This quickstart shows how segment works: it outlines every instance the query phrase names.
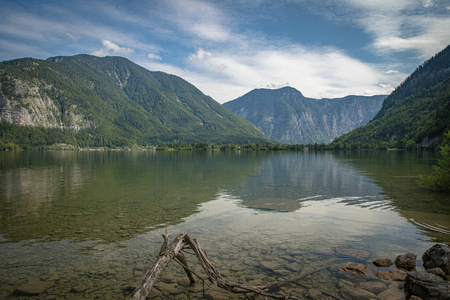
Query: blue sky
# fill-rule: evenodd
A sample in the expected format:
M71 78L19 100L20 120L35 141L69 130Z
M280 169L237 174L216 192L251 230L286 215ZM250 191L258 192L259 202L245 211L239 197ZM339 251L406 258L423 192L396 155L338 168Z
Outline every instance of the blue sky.
M121 1L75 0L1 1L2 15L0 19L0 61L28 57L44 59L54 56L85 53L100 56L115 55L125 57L150 70L171 73L182 77L221 103L237 98L255 88L276 88L289 85L301 91L305 96L315 98L334 98L352 94L363 95L388 94L424 61L450 44L450 2L446 0L239 0L232 1L178 0Z

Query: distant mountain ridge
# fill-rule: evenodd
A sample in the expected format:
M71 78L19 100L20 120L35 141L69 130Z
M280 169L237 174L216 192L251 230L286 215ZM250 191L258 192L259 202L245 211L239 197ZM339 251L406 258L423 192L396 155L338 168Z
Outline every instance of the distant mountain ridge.
M161 72L152 72L122 57L97 57L89 55L78 55L67 57L55 57L44 60L25 58L0 63L0 119L3 133L1 141L17 143L23 145L49 145L53 143L66 143L79 146L106 146L110 147L154 144L168 142L242 143L267 141L263 135L250 123L230 112L210 97L205 95L193 85L179 77ZM26 137L32 135L33 139Z
M348 96L343 98L329 99L313 99L304 97L301 92L290 86L278 89L256 89L234 100L223 104L226 108L251 122L263 132L270 139L285 143L298 144L328 143L337 137L369 122L381 108L385 95L373 96Z
M330 146L339 149L358 149L362 148L377 149L395 148L408 149L416 149L417 145L429 146L436 142L446 130L450 130L450 45L418 67L415 71L386 98L381 109L371 122L336 139Z

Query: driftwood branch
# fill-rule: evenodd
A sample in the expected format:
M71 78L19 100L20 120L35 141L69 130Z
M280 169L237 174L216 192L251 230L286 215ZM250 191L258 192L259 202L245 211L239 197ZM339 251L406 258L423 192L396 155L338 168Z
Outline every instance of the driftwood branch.
M180 233L171 243L168 237L168 232L167 229L163 236L165 241L161 248L160 253L155 262L150 269L146 272L139 285L134 292L131 299L145 299L148 294L152 288L154 283L158 276L165 268L172 259L178 255L180 250L185 246L184 239L187 233Z
M197 257L210 282L216 286L234 293L254 293L275 299L292 299L297 300L301 299L297 297L272 294L267 291L278 285L266 286L250 286L244 285L227 280L223 278L220 273L212 264L207 257L205 252L201 247L199 243L196 239L192 239L187 233L181 233L171 242L168 237L168 232L166 228L164 236L164 243L156 260L150 269L147 271L130 299L137 300L144 300L152 288L154 283L159 275L165 268L172 259L178 260L187 274L191 284L195 282L192 271L189 270L184 257L180 251L185 248L189 247L193 250Z

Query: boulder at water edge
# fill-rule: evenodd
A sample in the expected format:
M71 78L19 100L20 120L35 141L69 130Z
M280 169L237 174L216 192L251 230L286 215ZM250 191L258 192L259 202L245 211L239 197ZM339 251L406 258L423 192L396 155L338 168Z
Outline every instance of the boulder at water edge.
M450 299L450 281L444 280L440 277L430 273L413 271L407 274L404 287L405 291L411 295L417 296L423 299L437 300L441 300Z
M450 246L443 244L436 244L433 246L424 253L422 257L424 268L428 270L428 269L439 268L443 270L445 274L450 275Z

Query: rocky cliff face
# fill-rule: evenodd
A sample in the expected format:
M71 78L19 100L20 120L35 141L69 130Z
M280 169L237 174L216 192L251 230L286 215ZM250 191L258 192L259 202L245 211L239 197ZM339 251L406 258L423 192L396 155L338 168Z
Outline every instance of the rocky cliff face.
M251 122L271 139L285 143L297 143L302 144L325 143L331 142L335 138L369 122L381 108L385 95L368 97L362 96L351 96L335 99L313 99L307 98L294 88L287 87L278 90L260 89L252 91L237 99L223 104L226 108Z
M47 93L59 94L63 93L53 88L52 86L37 82L33 83L8 76L1 81L0 104L0 121L4 121L23 126L40 126L48 128L73 129L77 131L84 128L93 128L96 126L90 121L85 119L83 115L77 111L77 106L52 100Z

